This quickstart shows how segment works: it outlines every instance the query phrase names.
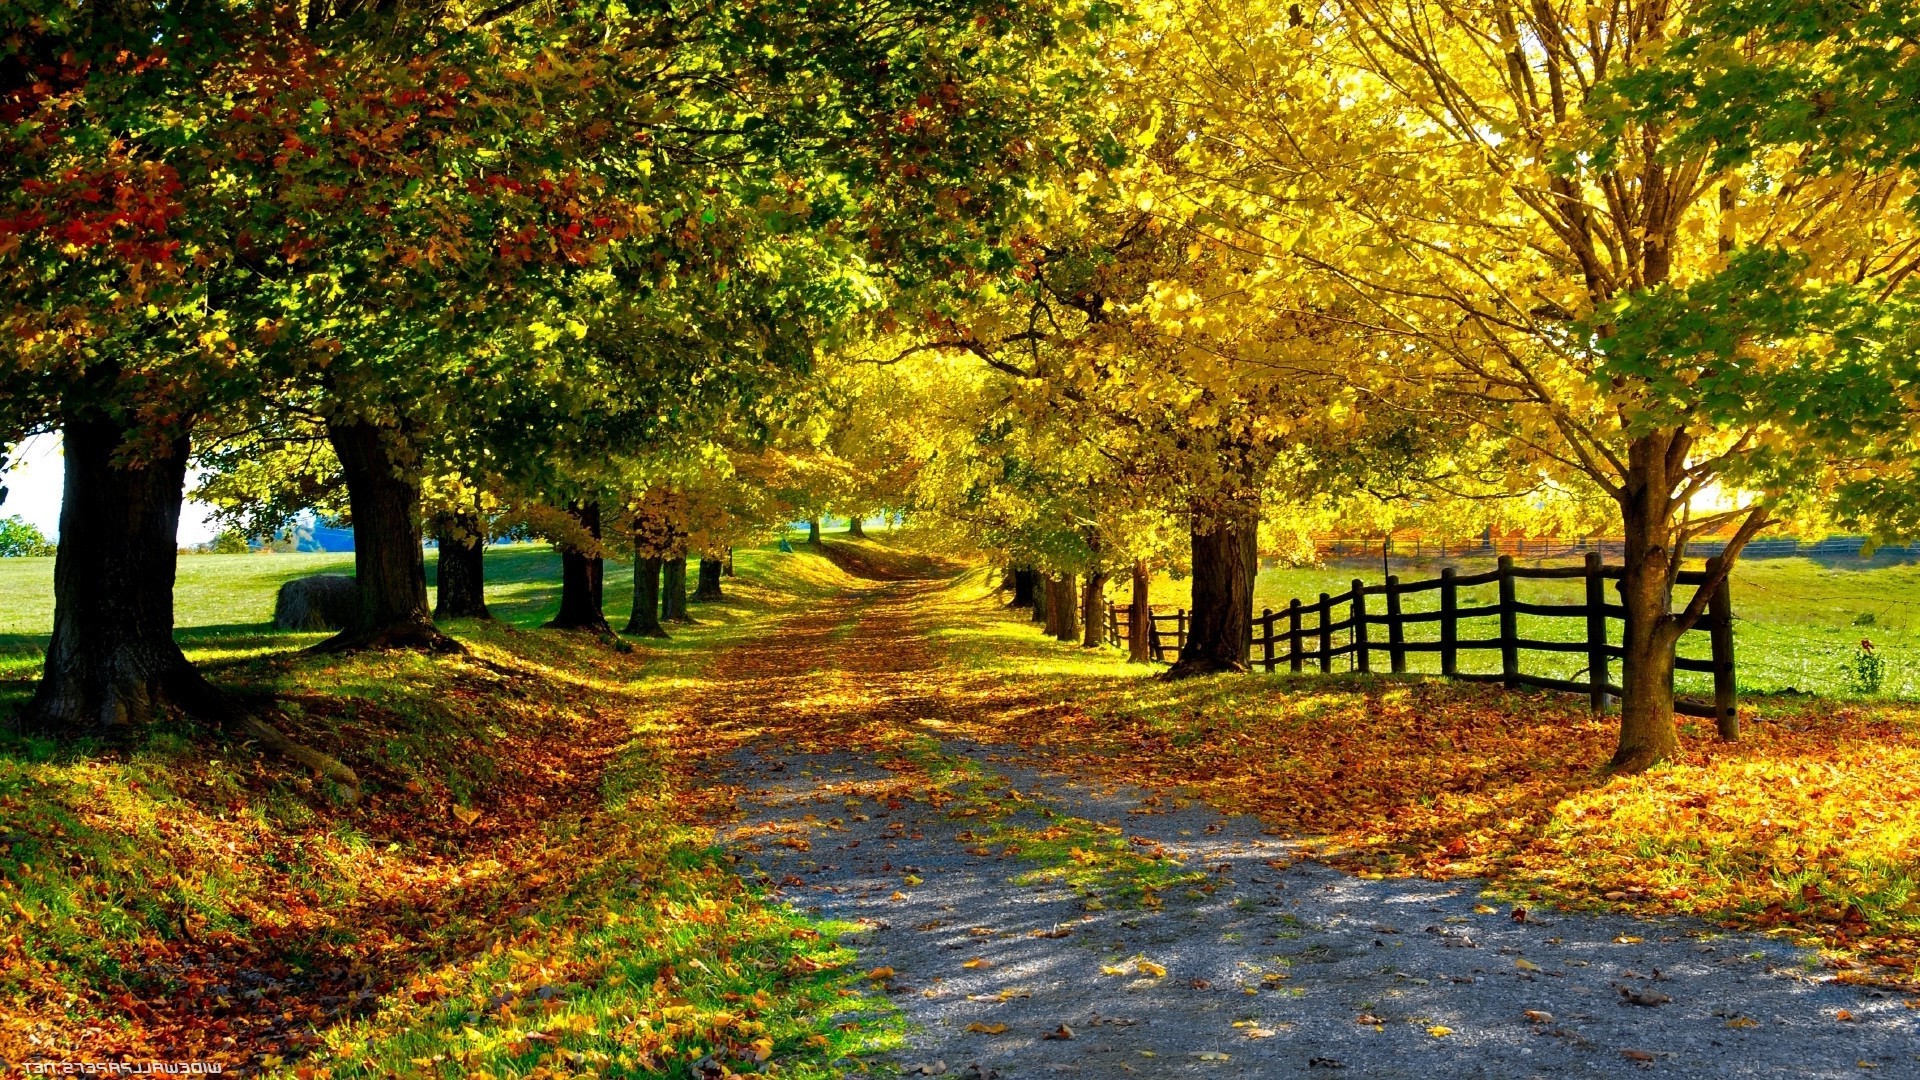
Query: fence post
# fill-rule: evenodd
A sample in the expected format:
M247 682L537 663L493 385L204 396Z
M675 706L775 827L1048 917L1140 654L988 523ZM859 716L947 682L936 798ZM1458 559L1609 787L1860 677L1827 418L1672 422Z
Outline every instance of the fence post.
M1117 643L1123 640L1120 634L1116 607L1111 600L1107 600L1106 605L1108 636L1110 642Z
M1585 567L1586 611L1590 708L1594 714L1604 713L1608 704L1608 687L1609 664L1602 555L1597 551L1589 549L1584 556Z
M1517 677L1519 673L1518 654L1517 612L1515 608L1515 584L1512 555L1501 555L1498 561L1498 574L1501 663L1504 684L1510 689L1518 687Z
M1263 655L1263 667L1266 672L1271 673L1275 666L1274 635L1274 614L1271 609L1263 608L1261 623L1264 628Z
M1149 654L1151 659L1157 662L1163 660L1164 653L1161 643L1157 620L1149 604L1146 613L1146 630L1149 646Z
M1404 647L1404 631L1402 619L1402 608L1398 577L1390 574L1386 579L1386 603L1390 666L1392 673L1404 673L1406 669L1406 651Z
M1187 612L1183 607L1176 610L1176 645L1177 655L1183 656L1187 637Z
M1441 638L1441 669L1444 676L1457 676L1457 642L1458 638L1456 569L1449 566L1442 569L1440 634Z
M1301 620L1301 605L1298 598L1291 598L1288 609L1289 627L1289 652L1290 672L1297 674L1301 672L1303 666Z
M1713 669L1714 701L1719 738L1724 741L1736 741L1740 735L1736 693L1730 581L1729 577L1720 579L1709 599L1708 613ZM1706 563L1709 575L1719 572L1723 557L1717 556Z
M1370 661L1364 593L1364 582L1355 578L1352 582L1352 595L1351 616L1352 628L1351 639L1354 647L1353 658L1353 670L1363 673L1370 673Z
M1322 592L1317 606L1319 611L1319 649L1318 654L1322 673L1330 673L1332 669L1332 640L1330 628L1331 598L1328 593Z

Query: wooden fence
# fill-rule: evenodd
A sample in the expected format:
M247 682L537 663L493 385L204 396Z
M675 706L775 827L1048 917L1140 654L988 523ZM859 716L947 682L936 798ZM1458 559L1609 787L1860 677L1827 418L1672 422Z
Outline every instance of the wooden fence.
M1582 567L1516 568L1510 556L1502 556L1496 570L1466 576L1446 567L1439 578L1407 583L1388 575L1384 584L1368 586L1356 579L1348 591L1306 603L1294 598L1284 610L1265 609L1254 619L1250 641L1252 665L1269 673L1276 670L1333 672L1336 659L1345 657L1348 671L1372 672L1375 655L1385 653L1390 672L1405 672L1410 653L1438 652L1440 673L1446 677L1587 694L1593 710L1600 711L1623 690L1609 681L1611 662L1624 654L1620 647L1609 643L1608 620L1624 620L1624 608L1607 600L1606 582L1622 579L1622 567L1604 565L1597 552L1589 552ZM1690 631L1709 635L1710 659L1676 658L1676 670L1712 674L1713 702L1675 701L1676 713L1715 719L1726 734L1737 726L1730 588L1724 578L1709 599L1706 615ZM1154 660L1171 661L1184 645L1190 616L1184 608L1171 612L1151 611L1150 649ZM1584 603L1542 604L1519 600L1516 582L1531 579L1585 579ZM1564 679L1524 673L1520 659L1524 652L1575 653L1586 659L1585 679ZM1583 620L1583 640L1552 641L1520 637L1517 618L1522 614ZM1501 672L1485 674L1461 672L1458 665L1461 652L1499 652ZM1499 600L1491 604L1460 607L1459 589L1497 583ZM1497 617L1497 637L1461 638L1461 620ZM1127 640L1128 609L1108 605L1110 640L1123 645ZM1404 612L1405 597L1438 590L1437 611ZM1438 641L1413 641L1406 638L1409 625L1438 623ZM1705 571L1681 571L1677 584L1700 587L1716 569L1711 561ZM1374 596L1382 600L1377 610L1368 602Z

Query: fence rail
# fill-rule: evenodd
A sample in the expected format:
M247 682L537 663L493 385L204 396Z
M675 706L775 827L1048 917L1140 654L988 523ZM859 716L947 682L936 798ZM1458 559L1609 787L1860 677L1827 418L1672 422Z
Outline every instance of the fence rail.
M1589 552L1583 567L1519 568L1504 554L1495 570L1465 576L1445 567L1438 578L1406 583L1391 575L1379 586L1355 580L1348 592L1321 595L1310 603L1295 598L1283 610L1264 609L1253 621L1250 643L1251 666L1270 672L1277 670L1333 672L1336 659L1347 657L1349 671L1371 672L1375 655L1385 654L1390 672L1405 673L1410 653L1439 653L1440 674L1449 678L1588 694L1591 707L1598 712L1624 691L1609 681L1611 663L1625 652L1609 641L1608 620L1624 620L1624 607L1607 599L1607 582L1622 579L1623 567L1604 565L1598 552ZM1676 658L1675 669L1712 675L1713 701L1675 700L1675 712L1716 720L1724 736L1738 731L1729 583L1723 578L1710 596L1705 615L1689 632L1709 636L1710 659ZM1150 610L1149 650L1154 661L1169 662L1185 646L1190 614L1180 607L1170 612ZM1518 599L1518 581L1580 578L1585 582L1584 603L1536 603ZM1586 657L1585 679L1566 679L1523 672L1520 655L1527 652L1568 653ZM1520 636L1517 619L1521 615L1584 620L1583 640L1557 641ZM1460 654L1473 651L1499 652L1500 673L1470 673L1459 670ZM1495 637L1461 638L1461 620L1497 617L1499 630ZM1130 609L1108 604L1109 640L1126 643ZM1460 589L1497 584L1498 602L1462 607L1459 602ZM1439 609L1415 613L1402 610L1405 597L1438 590ZM1408 626L1438 622L1438 641L1408 641ZM1718 568L1711 562L1705 571L1681 571L1677 584L1702 587ZM1379 609L1368 602L1381 597Z
M1624 541L1618 538L1598 537L1478 537L1470 539L1315 537L1316 553L1324 557L1351 558L1458 558L1509 554L1518 558L1552 558L1596 552L1607 558L1624 558ZM1869 541L1863 536L1829 536L1816 541L1793 538L1752 539L1740 552L1741 559L1762 559L1796 557L1825 558L1862 557ZM1885 559L1920 560L1920 543L1886 545L1873 549L1876 556ZM1691 557L1712 557L1724 554L1725 539L1703 538L1688 543L1687 554Z

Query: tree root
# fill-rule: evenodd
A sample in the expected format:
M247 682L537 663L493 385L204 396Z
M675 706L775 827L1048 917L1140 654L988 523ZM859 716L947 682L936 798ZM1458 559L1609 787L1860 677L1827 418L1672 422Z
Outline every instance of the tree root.
M228 734L256 741L286 758L313 771L316 775L335 781L346 789L345 802L357 802L361 783L354 771L334 757L295 741L212 685L194 668L186 665L170 679L169 694L179 706L191 714L215 721Z
M1182 658L1158 677L1165 681L1177 681L1189 678L1226 673L1247 674L1250 669L1246 664L1206 657Z
M328 654L341 654L364 651L410 650L463 656L468 651L460 642L439 630L430 623L406 622L370 629L349 629L310 647L309 652Z

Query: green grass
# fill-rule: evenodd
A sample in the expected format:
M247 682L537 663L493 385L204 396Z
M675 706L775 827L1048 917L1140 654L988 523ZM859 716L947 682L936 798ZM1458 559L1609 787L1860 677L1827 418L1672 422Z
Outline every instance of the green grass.
M1752 560L1737 565L1732 586L1737 683L1742 694L1808 693L1837 698L1865 697L1849 680L1845 670L1864 637L1871 640L1885 661L1886 671L1879 697L1920 701L1920 565L1854 560L1791 559ZM1337 595L1348 590L1356 578L1375 586L1385 577L1378 561L1343 560L1327 567L1264 567L1256 581L1254 608L1284 612L1291 598L1313 604L1322 592ZM1438 577L1442 565L1454 565L1463 576L1493 568L1491 559L1393 560L1393 573L1407 583ZM1584 640L1582 619L1521 615L1520 636L1549 641ZM1535 603L1581 603L1585 584L1577 579L1519 582L1518 598ZM1585 669L1585 659L1577 654L1523 653L1522 671L1570 679ZM1189 582L1161 576L1153 582L1153 602L1160 608L1184 607L1189 603ZM1498 652L1478 650L1461 653L1461 671L1492 673L1499 671ZM1485 617L1462 622L1461 639L1497 637L1497 618ZM1712 691L1709 675L1681 672L1675 686L1682 694L1707 695ZM1460 590L1460 606L1476 606L1497 601L1497 585ZM1407 597L1403 608L1409 612L1437 610L1438 591ZM1686 636L1681 655L1706 659L1708 642L1703 632ZM1408 667L1413 672L1438 672L1437 653L1410 653ZM1408 641L1438 641L1437 623L1410 625ZM1383 598L1369 596L1370 611L1383 611ZM1617 644L1621 625L1610 619L1610 639ZM1527 560L1531 565L1568 565L1567 561ZM1112 599L1124 604L1124 584L1117 585ZM1384 668L1385 654L1375 653L1373 664ZM1346 643L1345 632L1338 632L1335 646ZM1692 591L1684 586L1676 595L1684 599Z

